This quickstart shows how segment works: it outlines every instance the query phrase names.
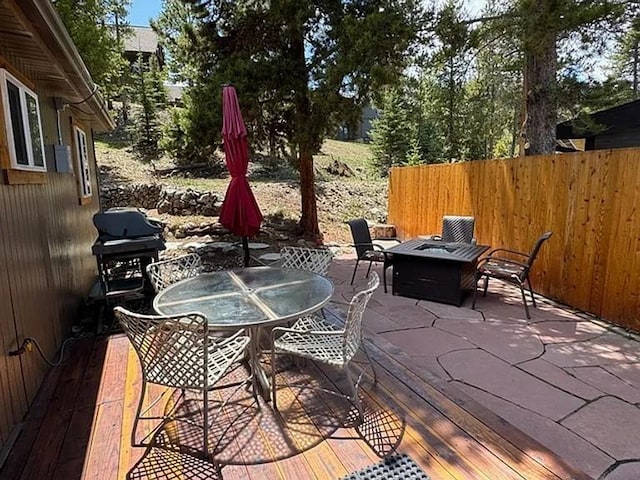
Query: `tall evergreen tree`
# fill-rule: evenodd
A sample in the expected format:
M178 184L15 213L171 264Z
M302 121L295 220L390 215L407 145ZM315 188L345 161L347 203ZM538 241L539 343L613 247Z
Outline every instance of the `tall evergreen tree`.
M320 238L315 194L313 156L327 133L334 130L349 114L365 105L380 86L392 83L406 64L408 48L415 37L420 19L419 0L361 0L356 2L343 0L273 0L268 2L215 0L191 0L204 21L197 44L192 45L190 54L199 57L199 82L202 89L219 99L221 83L232 82L237 88L245 117L249 124L265 126L265 118L271 127L277 126L296 155L302 200L300 225L308 235Z
M161 136L161 128L158 116L159 110L166 106L166 93L163 82L164 76L154 56L150 57L148 65L140 53L136 62L133 67L133 98L141 105L141 110L135 121L135 148L144 158L149 159L157 158L160 154L159 143Z
M121 30L126 28L127 9L130 4L130 0L84 0L80 2L76 0L51 0L60 15L93 79L108 99L114 98L119 94L121 87L121 77L127 64L122 57L122 38L118 34L119 30L115 29L114 24L119 24Z
M441 148L432 124L428 121L423 113L418 94L414 89L397 87L387 89L379 106L380 116L373 123L371 133L374 161L381 175L388 175L389 167L410 164L438 163L441 159Z

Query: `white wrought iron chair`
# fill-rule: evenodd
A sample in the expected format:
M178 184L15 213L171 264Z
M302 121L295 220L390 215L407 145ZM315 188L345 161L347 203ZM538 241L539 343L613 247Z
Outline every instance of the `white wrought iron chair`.
M378 380L373 363L363 343L362 320L366 306L375 289L379 287L380 281L377 273L373 272L370 276L366 289L354 295L350 303L346 319L342 328L318 316L309 316L298 319L291 327L273 327L272 332L272 352L271 356L272 374L272 380L271 384L273 405L277 410L276 389L276 373L275 362L277 354L289 354L298 356L336 367L345 372L351 391L349 395L327 390L328 392L342 396L349 400L356 406L360 419L362 419L362 407L358 394L358 388L364 373L364 369L355 383L350 369L350 364L361 345L373 372L374 384Z
M241 359L249 342L249 338L240 331L226 338L219 336L219 332L210 331L206 318L196 313L173 316L156 316L133 313L121 307L114 307L114 313L132 344L139 359L142 371L142 387L131 435L131 443L135 446L143 446L146 438L150 438L171 416L172 412L167 412L162 416L145 416L158 403L165 392L142 411L148 383L182 390L183 395L186 389L201 392L203 396L203 443L204 453L208 452L209 419L208 408L208 393L216 387L216 383L223 377L232 365ZM135 439L139 420L152 420L161 421L139 443Z
M156 293L181 280L195 276L201 273L202 269L202 264L200 256L195 253L185 255L162 261L149 264L146 270L150 281Z
M334 255L329 249L319 248L312 248L289 246L285 246L280 250L281 259L276 265L282 268L295 269L309 271L326 277Z

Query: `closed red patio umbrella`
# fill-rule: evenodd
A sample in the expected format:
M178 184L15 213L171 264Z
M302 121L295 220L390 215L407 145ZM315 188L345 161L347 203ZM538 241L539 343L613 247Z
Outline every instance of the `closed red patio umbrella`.
M242 237L245 267L249 265L249 258L248 237L258 234L263 217L246 178L249 159L249 152L246 128L241 114L236 92L233 86L228 85L223 87L222 99L223 113L223 124L222 133L224 145L226 164L231 176L231 180L228 186L219 216L220 223L237 235Z

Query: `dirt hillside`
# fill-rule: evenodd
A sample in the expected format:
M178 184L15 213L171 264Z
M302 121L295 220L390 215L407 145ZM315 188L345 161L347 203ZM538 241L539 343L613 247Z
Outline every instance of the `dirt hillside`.
M315 160L317 182L316 186L319 220L325 243L347 243L351 241L346 221L353 218L364 217L371 221L380 223L386 221L387 209L387 180L378 178L371 164L371 155L369 147L363 144L328 140ZM126 142L106 137L98 140L96 144L96 154L102 181L120 184L135 183L159 183L182 189L192 188L196 190L214 192L222 198L229 180L225 172L218 178L209 178L200 172L177 172L167 175L157 175L158 171L167 170L173 166L171 161L166 159L151 163L137 159ZM296 172L289 165L265 160L257 155L250 164L249 180L256 198L265 217L293 224L299 219L300 199ZM217 221L216 217L175 217L163 215L163 220L172 225L187 223L197 223Z

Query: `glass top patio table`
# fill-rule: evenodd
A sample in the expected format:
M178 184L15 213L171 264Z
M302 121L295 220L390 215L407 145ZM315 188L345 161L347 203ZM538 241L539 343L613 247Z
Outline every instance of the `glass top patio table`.
M198 312L204 315L211 327L226 328L261 327L285 322L309 314L322 308L332 297L334 289L333 283L325 277L314 273L300 270L268 267L252 267L242 269L207 273L183 280L174 284L158 293L153 302L153 309L161 315L183 314L189 312Z

